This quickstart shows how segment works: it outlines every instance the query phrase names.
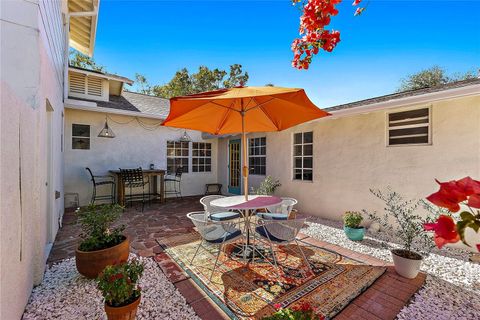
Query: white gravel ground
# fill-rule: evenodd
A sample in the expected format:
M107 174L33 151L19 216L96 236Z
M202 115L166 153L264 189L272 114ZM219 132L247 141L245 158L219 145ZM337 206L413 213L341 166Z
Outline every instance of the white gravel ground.
M415 295L410 303L401 310L398 319L406 320L429 319L480 319L480 264L469 262L469 253L460 250L448 249L438 250L434 249L430 255L426 257L422 265L422 270L428 274L424 287ZM308 223L308 227L302 230L306 234L312 237L353 250L373 256L386 261L392 262L391 254L389 250L382 247L381 243L375 239L380 234L373 235L367 234L362 242L350 241L344 234L341 222L312 218Z
M34 288L28 304L25 311L23 319L60 319L64 320L95 319L106 319L103 300L94 280L89 280L81 276L76 270L74 258L70 258L52 266L46 271L42 284ZM167 278L153 260L148 258L138 258L146 264L145 270L140 283L142 290L142 299L137 314L137 319L160 319L164 320L199 319L192 308L187 304L184 298Z

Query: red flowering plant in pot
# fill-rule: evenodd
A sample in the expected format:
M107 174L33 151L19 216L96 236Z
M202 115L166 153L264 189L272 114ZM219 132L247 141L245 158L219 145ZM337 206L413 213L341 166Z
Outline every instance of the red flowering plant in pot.
M275 304L274 306L278 311L271 315L266 317L263 317L262 320L323 320L326 318L322 315L318 315L315 307L311 306L307 301L298 305L294 306L290 308L282 308L280 304Z
M129 261L107 266L97 278L98 288L101 292L105 300L105 311L109 320L131 320L135 319L137 310L141 297L141 289L138 283L144 271L144 265L135 258Z
M463 248L475 252L480 252L480 181L475 180L470 177L466 177L459 180L454 180L446 182L441 182L436 180L440 187L438 191L427 197L427 200L440 208L440 214L437 220L433 223L424 223L425 230L434 232L434 241L439 249L446 245Z

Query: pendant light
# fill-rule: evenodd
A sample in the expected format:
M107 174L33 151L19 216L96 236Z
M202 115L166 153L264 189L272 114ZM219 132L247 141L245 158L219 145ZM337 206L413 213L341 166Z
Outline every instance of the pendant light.
M192 140L185 130L183 135L180 139L180 142L188 142L192 141Z
M109 138L114 138L115 136L115 135L112 129L108 126L107 117L106 115L105 117L105 123L104 127L100 132L98 135L98 137Z

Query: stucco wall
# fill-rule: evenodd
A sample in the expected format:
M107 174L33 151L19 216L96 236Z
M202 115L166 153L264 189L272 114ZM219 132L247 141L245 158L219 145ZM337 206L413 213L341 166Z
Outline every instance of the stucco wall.
M250 135L251 136L267 136L267 174L279 179L283 185L278 190L277 195L296 197L299 201L299 209L305 213L332 219L340 219L344 211L361 209L382 210L381 203L369 193L369 188L382 188L389 186L408 197L422 198L438 189L434 179L448 180L465 176L480 178L480 95L432 103L432 145L424 146L410 146L386 147L386 110L334 119L325 118L313 123L300 125L282 132ZM314 131L314 182L292 181L292 146L293 132ZM223 184L228 185L227 160L227 151L228 139L222 139L219 160L219 176ZM253 177L250 185L257 186L261 177ZM418 105L424 107L429 105Z
M154 163L156 168L166 169L166 140L178 140L183 134L183 130L158 126L153 130L146 130L130 116L116 115L108 115L119 124L109 119L109 125L117 136L113 139L96 137L105 124L105 114L97 112L83 111L70 109L66 109L65 126L65 192L72 192L79 193L81 206L89 203L92 193L92 187L88 173L84 167L89 167L97 175L106 175L109 170L121 168L132 168L137 167L148 168L150 163ZM217 139L208 140L212 145L212 173L195 173L191 172L183 174L181 183L182 195L186 196L203 194L205 190L205 183L217 183ZM90 125L91 135L90 150L82 150L72 149L71 132L73 123ZM187 131L194 142L202 141L200 132L194 131ZM156 124L161 120L141 118L141 121L148 124Z
M63 189L61 141L63 102L63 85L58 66L63 63L62 52L55 52L62 48L62 43L55 42L64 40L63 30L57 30L54 36L45 27L43 17L58 19L61 27L60 1L52 2L46 7L33 1L0 1L1 55L1 82L0 86L1 102L0 117L1 131L0 142L1 146L0 165L0 260L0 319L20 319L33 286L41 281L49 248L58 229L58 220L63 212ZM48 115L51 120L51 154L47 155L47 99L50 106ZM48 176L48 163L52 163L51 177ZM60 198L55 199L55 191L60 191ZM55 13L41 11L55 9ZM52 53L60 55L53 60Z

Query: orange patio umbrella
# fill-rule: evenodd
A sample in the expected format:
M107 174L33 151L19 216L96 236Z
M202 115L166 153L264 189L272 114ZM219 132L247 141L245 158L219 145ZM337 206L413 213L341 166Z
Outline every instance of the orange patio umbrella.
M244 193L247 200L248 192L248 170L246 133L280 131L302 123L329 115L330 114L320 109L311 102L303 89L293 88L270 87L238 87L194 94L186 96L170 98L170 112L167 118L163 123L164 126L196 130L216 135L225 134L242 134Z

